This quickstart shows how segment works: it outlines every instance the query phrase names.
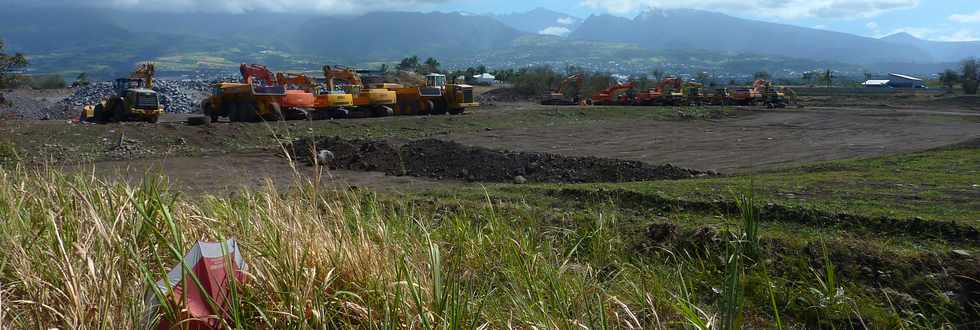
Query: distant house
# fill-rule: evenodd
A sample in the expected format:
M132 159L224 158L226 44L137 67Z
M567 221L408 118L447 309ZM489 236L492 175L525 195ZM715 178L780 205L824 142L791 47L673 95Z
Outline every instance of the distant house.
M484 73L482 74L476 75L472 77L475 84L480 85L492 85L496 83L496 77L488 73Z
M927 88L924 80L914 77L900 74L890 73L889 75L889 79L885 80L881 79L877 80L869 80L861 84L865 87L874 88Z
M900 74L890 73L888 85L894 88L925 88L926 86L925 82L921 79L914 77Z

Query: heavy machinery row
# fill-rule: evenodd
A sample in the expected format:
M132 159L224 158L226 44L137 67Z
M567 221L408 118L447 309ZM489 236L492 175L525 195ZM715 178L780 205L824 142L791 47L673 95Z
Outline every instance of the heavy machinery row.
M584 75L579 74L570 76L561 81L557 89L546 94L542 98L541 105L610 105L633 106L688 106L721 105L762 106L773 108L784 108L795 95L792 89L777 87L767 80L756 80L751 88L718 88L711 94L705 94L703 84L692 82L686 82L676 77L667 77L658 82L654 89L638 90L636 84L632 82L619 83L597 92L585 100L579 95L584 81ZM570 97L565 94L575 95Z
M408 86L393 83L377 82L366 85L357 71L350 68L338 66L323 66L323 84L302 73L273 72L265 66L257 64L241 64L240 71L242 78L240 82L222 82L214 85L210 96L201 102L201 108L205 121L217 121L224 117L233 122L250 122L301 119L317 120L330 118L379 117L395 115L461 114L468 108L479 106L474 100L473 86L447 83L446 76L439 74L428 74L422 86ZM156 122L164 112L158 93L152 89L155 69L152 63L140 64L129 77L117 79L113 84L114 94L97 104L84 107L79 120L91 122L108 122L137 121Z

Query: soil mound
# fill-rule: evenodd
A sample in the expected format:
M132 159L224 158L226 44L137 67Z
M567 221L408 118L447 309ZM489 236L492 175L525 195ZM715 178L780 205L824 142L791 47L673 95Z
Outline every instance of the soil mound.
M452 179L485 182L587 183L610 182L623 182L690 178L700 176L718 175L713 172L705 172L681 168L669 164L656 166L640 162L590 157L570 157L551 154L501 151L484 148L465 146L454 142L431 139L414 141L398 146L382 141L347 140L334 137L316 140L303 140L295 142L292 146L297 158L312 162L320 150L329 150L334 156L329 165L333 168L339 169L383 172L390 175L402 175L440 179Z

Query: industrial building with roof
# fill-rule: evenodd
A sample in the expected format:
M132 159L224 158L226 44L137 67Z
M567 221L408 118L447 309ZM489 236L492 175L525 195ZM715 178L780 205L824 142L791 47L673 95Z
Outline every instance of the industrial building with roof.
M863 86L867 87L884 88L927 88L924 80L912 76L892 73L890 72L888 80L881 79L873 80L869 80L863 83Z

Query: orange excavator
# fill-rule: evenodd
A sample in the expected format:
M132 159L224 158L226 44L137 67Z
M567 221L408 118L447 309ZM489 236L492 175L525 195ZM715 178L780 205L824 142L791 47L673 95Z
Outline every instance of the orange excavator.
M666 77L658 83L654 89L637 94L637 103L641 105L660 105L675 106L684 103L683 82L680 78L674 77Z
M291 95L308 94L312 95L312 102L308 108L314 111L307 110L305 113L309 118L314 120L328 118L347 118L349 115L349 110L345 108L353 105L353 98L352 94L319 88L318 84L307 76L302 74L292 73L280 73L275 74L280 84L286 86L287 93L287 97Z
M584 75L580 74L576 74L568 77L561 81L557 90L552 91L543 95L541 102L542 105L578 105L581 101L580 91L584 81ZM576 95L569 99L565 96L566 88L572 84L576 86L575 91Z
M636 85L632 82L628 82L624 84L617 84L598 92L592 96L592 104L597 105L629 105L633 104L633 97L627 94L628 91L632 90Z
M358 111L356 112L361 116L366 116L379 117L390 116L394 114L394 107L397 102L397 92L382 88L366 88L358 72L353 69L340 66L333 66L325 65L322 69L330 91L335 91L342 89L348 94L352 95L352 103ZM338 88L337 80L347 82L343 87Z
M213 85L212 95L203 101L201 105L203 113L213 121L217 121L221 117L227 117L233 122L254 122L262 120L280 120L285 119L283 104L286 100L287 92L285 87L279 84L269 69L264 66L256 64L241 64L240 69L243 81L239 83L224 82ZM302 95L298 94L294 98L293 102L307 102L295 98L302 98Z

